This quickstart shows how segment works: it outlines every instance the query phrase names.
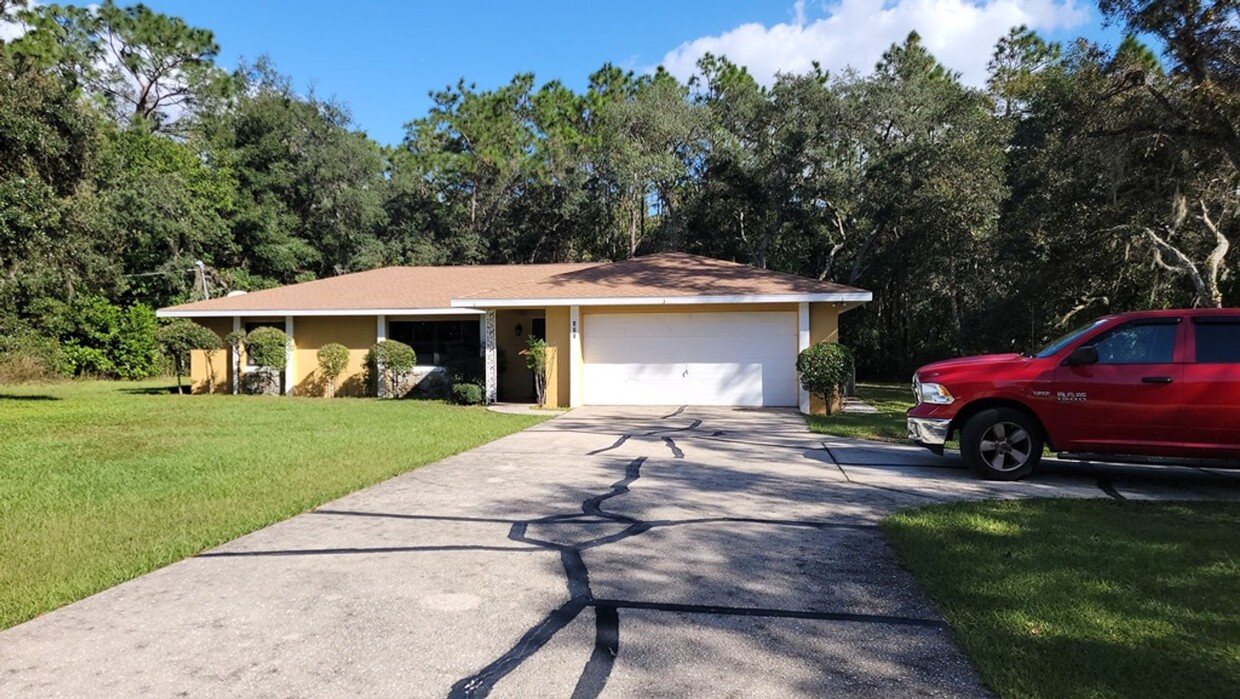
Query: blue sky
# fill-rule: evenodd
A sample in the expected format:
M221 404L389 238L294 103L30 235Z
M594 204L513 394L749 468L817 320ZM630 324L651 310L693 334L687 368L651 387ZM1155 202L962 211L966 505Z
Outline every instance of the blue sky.
M1102 29L1095 6L1083 0L839 0L832 2L681 0L610 2L546 0L521 4L493 2L460 3L362 0L352 3L305 1L296 2L145 0L149 6L214 31L221 48L220 64L232 69L242 56L251 60L265 53L303 90L312 86L320 96L337 98L349 106L359 127L383 143L400 142L404 123L425 113L429 93L463 77L484 89L502 84L518 72L533 71L540 83L556 78L577 89L584 86L588 74L607 62L640 71L663 63L684 78L703 50L724 53L746 64L764 81L777 70L797 70L816 58L833 70L849 64L868 70L881 50L915 26L938 57L973 83L980 81L995 38L1013 24L1025 21L1046 36L1064 41L1080 35L1115 43L1118 32Z

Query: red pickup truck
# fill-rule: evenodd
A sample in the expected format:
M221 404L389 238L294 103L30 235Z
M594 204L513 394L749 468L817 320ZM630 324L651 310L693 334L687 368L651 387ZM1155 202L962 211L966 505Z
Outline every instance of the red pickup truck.
M1045 446L1067 457L1107 460L1147 459L1240 460L1240 309L1199 309L1127 313L1101 318L1075 330L1033 354L982 355L927 364L916 372L912 385L918 403L907 412L908 434L913 441L941 454L945 442L958 434L963 460L985 479L1014 480L1029 474L1038 464Z

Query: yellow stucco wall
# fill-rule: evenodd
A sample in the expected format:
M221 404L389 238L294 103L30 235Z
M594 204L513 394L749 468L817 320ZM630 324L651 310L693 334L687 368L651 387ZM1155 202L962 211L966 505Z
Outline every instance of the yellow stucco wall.
M190 385L194 393L206 393L209 384L208 379L209 374L214 373L216 394L229 392L228 379L231 369L231 351L225 348L212 352L209 358L207 352L198 349L191 353L190 372ZM195 321L214 332L221 340L232 330L232 322L230 318L206 318Z
M548 377L546 391L548 406L568 407L570 399L569 390L569 353L570 331L569 325L570 311L567 307L546 308L546 318Z
M317 350L328 343L339 343L349 348L350 359L347 368L337 380L336 396L365 396L364 372L366 352L377 340L377 320L375 316L332 316L328 317L297 317L294 322L294 339L293 394L299 396L324 396L326 389L326 381L318 369Z
M365 354L376 338L376 318L372 316L350 317L299 317L294 320L293 387L294 396L323 396L326 384L318 371L317 349L326 344L338 341L350 349L350 361L345 371L337 380L337 396L365 396L363 375ZM232 374L230 349L226 348L216 352L212 362L215 372L217 393L231 392L230 381ZM195 392L206 392L207 360L205 352L195 351L191 357L191 378ZM205 318L194 321L214 331L222 340L233 328L232 318ZM241 317L241 328L250 322L271 322L283 328L283 318L262 317ZM244 347L240 354L240 364L244 367L245 358Z
M810 305L810 340L811 344L823 341L830 342L839 342L838 319L842 306L834 303L815 303ZM810 396L810 414L825 414L825 404L818 396Z

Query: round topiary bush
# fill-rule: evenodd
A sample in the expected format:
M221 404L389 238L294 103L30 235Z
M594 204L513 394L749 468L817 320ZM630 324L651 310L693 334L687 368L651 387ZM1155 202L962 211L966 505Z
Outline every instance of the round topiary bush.
M842 394L842 390L852 375L854 364L854 356L848 348L837 343L819 342L802 351L798 356L796 365L802 387L807 391L822 398L829 414L834 411Z
M452 394L455 402L462 405L477 405L483 403L483 388L475 383L455 383L452 387Z
M258 366L283 371L287 364L287 351L290 339L287 334L277 328L267 327L260 327L248 333L245 338L246 353Z
M245 346L246 340L246 334L244 330L236 330L228 333L224 338L224 344L229 348L239 350Z
M384 397L389 398L397 397L398 387L403 378L411 373L416 364L416 354L410 346L401 342L392 340L383 340L371 346L365 358L371 385Z
M329 343L319 348L316 353L319 364L319 370L326 384L325 389L325 396L329 398L334 397L338 378L347 368L350 357L348 347L338 343Z
M216 334L205 327L187 319L178 319L161 325L156 332L156 338L162 351L170 358L176 379L177 392L181 394L181 377L190 373L191 354L195 350L204 350L208 363L208 392L214 392L214 370L211 365L215 353L221 346L220 340Z

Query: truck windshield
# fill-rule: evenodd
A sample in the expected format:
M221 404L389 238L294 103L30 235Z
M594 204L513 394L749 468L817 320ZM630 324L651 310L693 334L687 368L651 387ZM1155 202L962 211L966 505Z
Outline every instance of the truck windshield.
M1100 319L1088 323L1055 340L1032 355L1037 358L1045 358L1053 355L1089 331L1101 324L1104 320Z

